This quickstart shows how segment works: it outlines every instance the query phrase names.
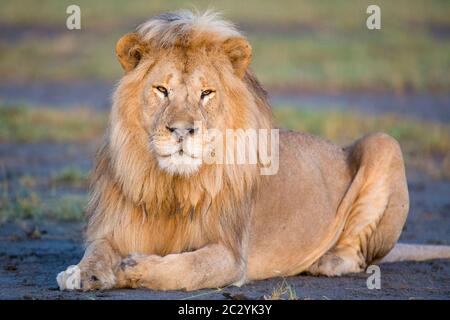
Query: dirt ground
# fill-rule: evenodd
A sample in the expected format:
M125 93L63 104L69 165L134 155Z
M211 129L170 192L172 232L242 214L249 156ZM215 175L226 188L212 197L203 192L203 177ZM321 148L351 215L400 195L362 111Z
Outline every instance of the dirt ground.
M204 290L193 292L160 292L148 290L116 290L100 292L62 292L57 289L56 274L70 265L78 262L83 252L82 244L83 222L64 223L44 222L36 224L29 221L19 223L8 223L0 226L0 299L223 299L238 298L261 299L283 283L283 279L279 278L249 283L241 287L229 287L218 290ZM381 289L368 290L366 283L369 274L362 273L344 276L339 278L313 277L304 275L286 278L287 283L294 287L298 299L450 299L450 261L443 261L393 263L380 265L381 271ZM413 171L409 176L409 186L411 194L411 210L401 238L401 242L435 244L450 244L450 182L433 180Z

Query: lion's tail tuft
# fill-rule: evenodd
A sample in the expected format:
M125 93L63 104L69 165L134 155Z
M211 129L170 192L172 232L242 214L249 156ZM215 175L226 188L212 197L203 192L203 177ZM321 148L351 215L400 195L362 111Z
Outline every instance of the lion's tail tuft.
M437 259L450 259L450 246L440 245L425 245L407 244L397 243L394 248L390 251L388 255L384 257L381 261L381 263L386 263L404 261L421 261Z

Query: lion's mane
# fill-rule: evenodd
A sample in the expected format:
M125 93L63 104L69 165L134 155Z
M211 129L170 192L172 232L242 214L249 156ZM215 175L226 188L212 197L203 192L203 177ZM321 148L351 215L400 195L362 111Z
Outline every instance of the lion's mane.
M236 256L241 256L240 245L246 235L249 216L261 179L257 165L203 165L198 172L189 176L172 175L160 169L156 160L148 149L148 135L140 123L141 109L140 93L144 89L142 80L148 70L158 61L143 59L136 68L121 79L113 96L113 104L108 128L102 145L98 152L91 180L91 194L87 212L88 219L87 242L104 237L111 237L121 253L138 252L163 255L197 249L207 243L221 242L228 246ZM232 25L211 12L196 16L187 11L174 14L167 14L156 17L140 26L137 31L144 40L161 47L183 46L188 50L203 50L204 46L220 43L231 37L243 37ZM226 103L233 104L231 117L236 127L270 129L272 116L265 92L248 69L241 81L219 72L222 86L226 87L227 97Z

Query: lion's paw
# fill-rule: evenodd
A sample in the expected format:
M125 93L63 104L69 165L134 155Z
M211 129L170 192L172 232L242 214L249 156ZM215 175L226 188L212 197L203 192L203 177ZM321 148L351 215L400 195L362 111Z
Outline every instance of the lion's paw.
M115 276L112 271L104 270L99 270L95 271L89 270L85 270L76 265L73 265L68 267L65 271L61 272L57 276L57 282L60 290L81 290L85 291L94 290L100 290L109 289L115 286L116 280Z
M56 279L60 290L76 290L81 289L81 272L80 268L76 265L71 265L64 271L63 271L58 274Z
M313 275L322 275L330 277L339 276L350 273L357 273L363 270L358 263L358 262L353 259L344 256L340 256L329 253L327 253L323 256L308 269L308 272Z
M143 270L142 271L143 263L141 263L145 260L145 256L138 254L133 254L122 260L116 273L118 279L118 283L120 283L124 286L129 286L134 287L138 286L138 281L142 278L142 274Z
M124 258L118 266L116 273L118 286L123 287L130 287L134 288L142 286L148 280L154 265L160 263L161 257L154 255L132 254L125 258Z

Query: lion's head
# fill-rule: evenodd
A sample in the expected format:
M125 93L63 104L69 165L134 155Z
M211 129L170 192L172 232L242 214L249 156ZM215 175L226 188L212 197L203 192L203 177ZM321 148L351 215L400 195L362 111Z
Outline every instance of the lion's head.
M214 156L218 145L214 135L208 134L212 129L219 133L229 129L270 129L272 114L264 91L248 69L252 53L249 43L230 23L222 20L214 13L208 12L197 15L187 11L160 15L141 25L136 32L123 36L116 45L116 53L125 73L115 91L109 127L104 146L100 151L93 177L93 190L88 212L92 217L91 224L101 224L102 213L115 212L121 213L131 209L156 215L177 213L177 217L191 217L186 223L202 216L201 229L213 239L218 234L226 235L216 230L231 224L226 237L237 239L245 224L236 222L244 215L243 208L247 208L253 193L260 180L260 163L231 164L200 161L206 156Z
M270 115L266 104L254 99L262 92L255 92L255 83L247 71L252 54L250 45L242 35L228 22L218 19L216 14L209 12L197 16L188 11L160 15L141 25L136 33L127 34L118 41L116 48L117 56L126 73L116 92L115 116L119 117L122 125L133 132L135 143L143 143L142 147L147 148L153 160L157 162L160 169L175 175L188 175L198 172L204 162L202 158L214 151L210 139L205 138L205 129L213 128L223 132L227 129L266 128L270 126Z

